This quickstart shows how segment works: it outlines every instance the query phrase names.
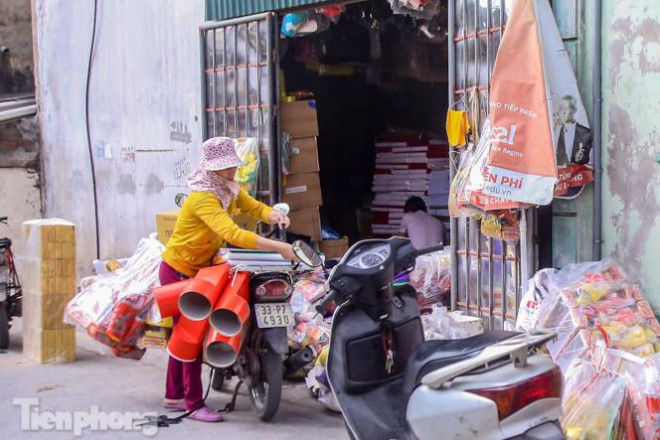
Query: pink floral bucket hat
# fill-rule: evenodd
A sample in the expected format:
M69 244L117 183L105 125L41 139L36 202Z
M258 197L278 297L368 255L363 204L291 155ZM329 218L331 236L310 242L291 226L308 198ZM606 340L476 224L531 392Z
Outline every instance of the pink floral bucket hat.
M235 167L239 167L243 165L242 161L238 156L235 149L234 142L231 138L225 137L216 137L206 140L202 145L202 159L199 166L202 169L208 171L219 171Z

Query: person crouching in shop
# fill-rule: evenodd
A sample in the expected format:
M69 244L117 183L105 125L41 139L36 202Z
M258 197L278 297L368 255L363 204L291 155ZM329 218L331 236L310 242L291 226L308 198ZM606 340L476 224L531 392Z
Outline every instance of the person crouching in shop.
M297 260L290 244L262 237L239 227L232 218L241 212L263 222L288 227L291 221L286 215L254 199L233 180L237 170L242 163L235 150L233 139L215 136L202 144L202 160L189 177L188 182L191 192L185 201L178 216L173 233L166 246L159 272L160 282L165 285L195 276L199 270L210 265L212 258L220 248L230 244L241 248L277 251L287 260ZM206 422L220 422L223 416L204 405L201 374L202 364L201 356L194 362L182 362L170 356L168 365L164 406L168 409L192 412L188 418Z
M442 244L444 239L444 226L439 220L431 216L427 212L427 208L425 202L419 197L413 196L408 199L405 204L400 232L407 235L416 249L422 249Z

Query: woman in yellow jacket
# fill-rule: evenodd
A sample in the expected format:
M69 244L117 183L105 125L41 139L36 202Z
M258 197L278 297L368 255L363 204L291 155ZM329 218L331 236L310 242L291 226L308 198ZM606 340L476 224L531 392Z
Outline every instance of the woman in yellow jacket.
M173 234L166 246L159 274L162 286L195 276L199 270L210 265L213 257L220 248L228 244L242 248L277 251L286 259L296 260L290 244L283 242L264 238L241 228L232 220L235 215L244 213L266 223L289 227L290 221L286 215L254 199L233 180L237 169L242 163L235 151L233 140L224 136L208 139L202 146L202 161L190 176L188 182L191 192L180 211ZM164 404L167 409L192 411L191 419L209 422L217 422L222 420L221 416L204 405L201 375L202 362L201 358L194 362L182 362L170 356L168 365L166 389Z

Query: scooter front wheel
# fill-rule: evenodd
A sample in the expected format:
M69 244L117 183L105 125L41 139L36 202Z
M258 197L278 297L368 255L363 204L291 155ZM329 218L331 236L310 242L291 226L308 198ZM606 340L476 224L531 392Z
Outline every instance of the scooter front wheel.
M266 422L272 420L278 411L281 398L283 375L283 366L282 357L271 348L267 341L263 337L259 337L255 350L257 353L260 366L259 378L250 389L250 397L255 411L260 419Z

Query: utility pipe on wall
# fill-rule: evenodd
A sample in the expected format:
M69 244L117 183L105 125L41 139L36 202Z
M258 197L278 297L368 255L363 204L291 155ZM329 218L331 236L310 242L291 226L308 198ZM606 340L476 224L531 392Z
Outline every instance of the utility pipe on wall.
M593 141L594 163L594 191L593 195L594 199L593 203L594 209L592 232L593 237L592 250L592 257L594 261L600 260L602 255L602 153L601 149L602 145L602 129L601 125L602 93L602 1L596 0L594 8L594 31L592 36L593 40L594 63L592 87L593 101Z

